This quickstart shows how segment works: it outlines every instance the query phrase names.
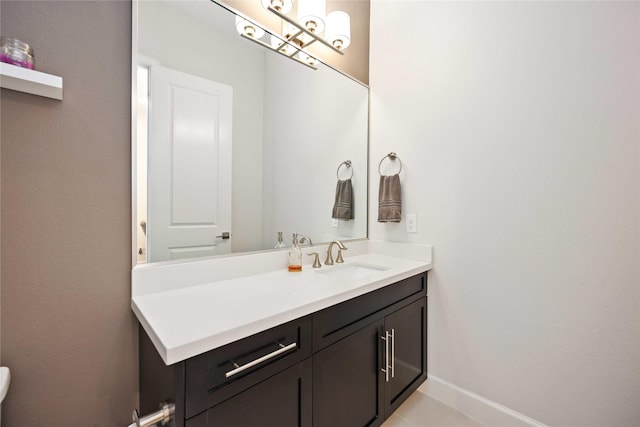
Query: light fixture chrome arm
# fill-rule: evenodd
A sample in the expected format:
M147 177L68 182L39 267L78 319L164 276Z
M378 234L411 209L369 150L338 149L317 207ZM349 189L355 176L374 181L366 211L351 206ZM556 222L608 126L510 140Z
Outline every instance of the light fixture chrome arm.
M344 52L334 46L329 42L323 38L316 34L308 30L302 26L294 20L287 16L283 14L274 8L270 6L266 9L279 17L283 20L296 27L299 31L293 36L289 39L295 39L302 33L303 33L312 39L301 46L303 48L308 46L316 41L318 41L335 52L341 54L339 55L344 55Z
M241 36L266 48L287 57L315 70L318 68L314 65L306 62L294 55L298 52L302 52L314 59L317 60L317 59L308 53L288 42L281 44L276 48L260 40L247 35L242 32ZM295 48L292 55L290 55L280 50L280 49L285 43Z

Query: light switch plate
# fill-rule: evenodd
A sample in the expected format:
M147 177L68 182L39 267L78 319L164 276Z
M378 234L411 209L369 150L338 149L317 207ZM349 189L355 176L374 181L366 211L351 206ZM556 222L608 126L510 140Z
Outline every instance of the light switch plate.
M339 227L339 220L334 218L332 218L331 221L331 226L335 228Z
M409 233L416 233L417 231L417 218L416 214L406 214L405 221L406 219L406 232Z

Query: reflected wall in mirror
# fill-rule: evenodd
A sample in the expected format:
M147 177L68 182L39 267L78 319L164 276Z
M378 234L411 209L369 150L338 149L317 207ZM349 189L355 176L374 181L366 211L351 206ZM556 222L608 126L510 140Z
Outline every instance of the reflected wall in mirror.
M224 7L207 0L197 1L138 1L138 50L134 60L138 70L138 97L136 191L137 195L136 244L137 262L154 262L271 249L276 246L278 230L283 232L285 245L290 246L292 233L301 233L317 243L338 240L365 238L367 233L367 183L368 87L322 64L314 71L240 37L235 30L235 15ZM332 218L337 180L351 177L353 191L353 220L337 220ZM348 159L352 167L338 166Z

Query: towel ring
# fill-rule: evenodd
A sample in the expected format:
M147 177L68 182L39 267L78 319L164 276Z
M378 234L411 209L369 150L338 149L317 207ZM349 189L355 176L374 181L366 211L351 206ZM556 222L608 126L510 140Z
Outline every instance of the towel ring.
M353 176L352 162L349 160L348 160L341 162L337 169L336 174L337 174L337 178L340 179L340 177L339 173L342 166L344 165L349 169L350 167L351 171L351 175L346 179L351 179Z
M385 159L388 158L391 160L395 160L397 159L399 161L400 167L397 173L399 175L402 169L402 163L400 158L393 152L391 152L385 156L380 160L379 165L379 175L382 176L381 167L382 164Z

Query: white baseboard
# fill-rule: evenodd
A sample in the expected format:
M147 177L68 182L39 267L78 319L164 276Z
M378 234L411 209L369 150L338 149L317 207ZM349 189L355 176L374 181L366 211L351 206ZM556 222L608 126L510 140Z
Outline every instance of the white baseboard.
M428 373L428 379L417 389L430 396L463 413L473 419L491 427L546 427L545 425L526 416L453 384L445 381Z

